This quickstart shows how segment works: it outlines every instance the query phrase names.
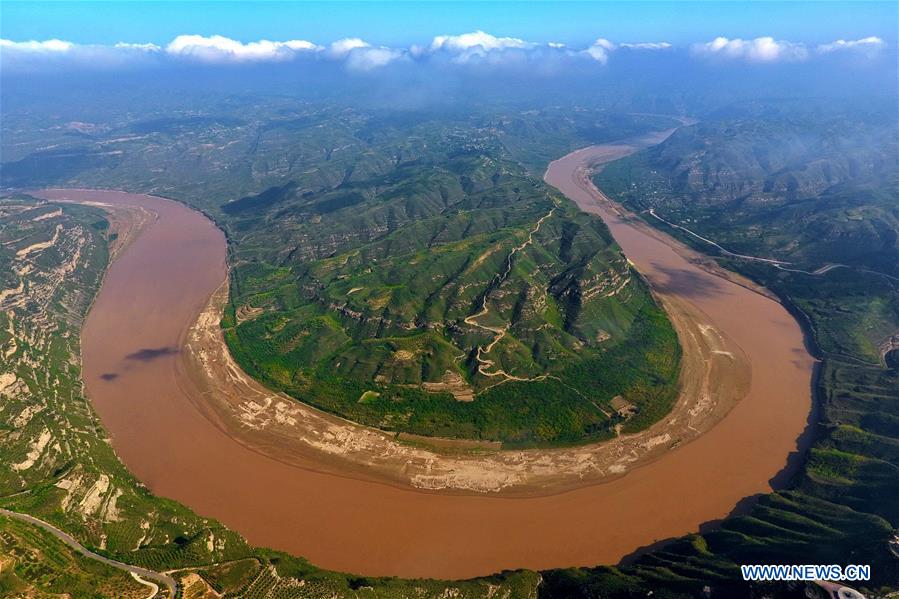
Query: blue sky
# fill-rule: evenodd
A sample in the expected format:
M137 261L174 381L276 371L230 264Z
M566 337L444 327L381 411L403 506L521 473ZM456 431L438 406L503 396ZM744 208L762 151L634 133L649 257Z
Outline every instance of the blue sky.
M222 35L242 41L304 39L323 44L344 37L360 37L374 44L394 45L429 42L434 35L463 33L480 29L498 36L511 36L539 42L587 43L601 36L618 42L663 41L679 44L707 41L717 36L752 38L764 36L810 43L875 36L895 45L897 10L895 2L751 2L712 2L686 3L664 2L552 3L484 2L328 2L306 3L268 2L22 2L0 1L0 37L18 41L57 38L81 44L113 44L117 42L149 42L164 45L180 34Z

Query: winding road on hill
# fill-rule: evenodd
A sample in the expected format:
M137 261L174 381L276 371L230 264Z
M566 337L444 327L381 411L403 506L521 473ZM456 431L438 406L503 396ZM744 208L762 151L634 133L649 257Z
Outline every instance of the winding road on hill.
M104 557L89 550L68 534L49 523L29 515L0 508L0 515L16 519L39 527L48 532L72 549L86 557L117 569L127 571L141 584L151 589L149 597L153 597L157 595L160 585L164 586L168 592L167 597L172 598L176 596L177 583L172 577L162 573L131 565Z
M493 327L479 323L478 319L489 314L488 298L489 300L489 291L483 295L480 310L464 319L465 323L488 331L495 336L487 346L477 346L476 358L479 364L478 372L485 376L492 377L504 377L500 382L505 382L510 380L521 381L533 381L545 379L547 375L542 375L531 378L524 378L512 375L501 369L494 371L488 371L496 362L484 357L501 341L508 331L508 326L502 327ZM512 248L505 261L506 267L502 273L498 273L493 281L498 287L508 276L512 269L514 255L523 250L532 243L533 237L539 230L545 220L552 215L554 209L549 212L538 220L535 227L530 231L526 240L519 245Z
M697 530L700 525L726 516L742 499L771 490L771 482L788 464L809 416L812 360L805 350L799 325L778 302L612 204L588 180L591 169L663 139L670 131L646 138L580 150L551 163L545 178L585 210L602 216L626 254L667 309L684 348L681 397L671 414L645 432L588 447L521 451L442 452L399 443L391 436L334 418L265 389L241 371L225 351L218 323L227 293L225 237L206 216L170 200L121 192L47 189L38 194L50 199L145 207L158 215L111 265L81 334L86 388L121 460L155 493L181 501L203 515L216 518L256 543L304 556L318 566L368 575L463 578L514 568L540 569L615 563L641 547Z

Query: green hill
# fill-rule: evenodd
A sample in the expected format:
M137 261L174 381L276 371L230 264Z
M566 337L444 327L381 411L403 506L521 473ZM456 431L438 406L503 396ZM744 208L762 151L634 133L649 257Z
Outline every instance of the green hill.
M356 421L386 429L428 435L496 440L512 445L580 442L608 437L617 420L607 402L620 394L638 407L639 414L626 428L641 428L664 414L674 400L679 348L672 328L599 219L578 212L569 202L513 163L476 150L405 164L387 174L351 182L320 194L306 194L292 182L222 206L230 227L241 232L232 276L231 305L224 324L231 351L248 372L308 403ZM273 234L284 241L273 247L269 242Z

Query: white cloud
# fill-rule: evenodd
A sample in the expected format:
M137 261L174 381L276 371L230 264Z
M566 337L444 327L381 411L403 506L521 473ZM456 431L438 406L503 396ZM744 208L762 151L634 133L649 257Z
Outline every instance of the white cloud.
M885 42L881 38L874 36L871 36L856 40L846 40L840 39L828 44L819 45L816 50L820 53L827 53L842 50L850 50L875 51L879 50L885 46Z
M777 40L771 37L760 37L752 40L734 39L729 39L725 37L719 37L708 43L693 45L694 54L740 59L755 62L767 62L803 60L808 57L808 52L804 45L787 41Z
M161 46L151 43L133 43L119 42L114 45L115 49L130 50L135 50L147 52L158 52L162 50Z
M14 67L39 68L41 64L63 66L67 64L83 66L126 66L131 63L149 64L154 60L158 65L160 60L185 60L212 64L251 63L286 61L302 54L343 63L351 70L369 70L381 67L408 56L407 50L373 46L357 37L338 40L325 47L303 40L273 41L267 40L245 43L223 36L179 35L164 47L149 43L120 42L113 45L80 45L60 40L16 42L8 40L0 40L0 52L12 60L8 64Z
M672 48L672 44L665 42L641 42L637 43L623 43L619 44L619 47L628 49L647 50L664 50Z
M444 35L435 37L429 47L412 46L408 52L414 57L449 55L455 63L502 64L532 64L538 62L547 62L557 65L560 59L578 57L586 57L605 65L614 51L620 48L652 50L672 48L671 44L664 42L629 43L618 45L605 38L599 38L584 50L573 49L560 42L536 43L513 37L498 37L479 30L474 32L457 35Z
M496 64L508 61L519 61L523 58L520 53L537 48L539 45L519 38L507 37L497 37L480 30L476 31L457 35L442 35L434 37L430 45L426 50L415 46L409 50L413 56L418 56L428 53L432 55L444 54L452 57L453 62L460 63L475 62Z
M435 36L428 45L393 48L373 45L360 38L344 38L323 46L304 40L243 42L219 35L180 35L164 46L148 43L119 42L113 45L81 45L59 39L15 41L0 38L0 49L5 66L30 70L46 65L59 68L75 65L86 68L101 67L125 68L131 65L157 65L172 61L184 60L215 64L287 61L302 55L341 63L351 70L364 71L380 68L397 61L447 63L532 69L534 73L558 71L568 61L582 59L606 65L614 53L625 50L642 51L660 51L674 48L668 41L614 43L606 38L598 38L586 48L573 48L557 42L537 43L514 37L498 37L477 29L469 34ZM693 56L740 60L762 63L796 61L840 51L851 51L870 56L887 46L883 39L872 36L854 40L839 39L831 43L812 46L766 37L747 39L719 37L709 42L691 45Z
M616 45L610 41L604 38L598 38L594 43L585 50L583 52L591 58L602 64L606 64L608 60L610 53L616 49Z
M346 64L348 68L358 70L371 70L377 68L383 67L396 60L401 59L404 55L404 51L381 47L363 47L351 50L346 58Z
M370 44L359 38L345 38L331 43L327 50L327 54L334 58L344 58L353 50L364 48L369 48Z
M42 41L30 40L32 41L16 42L5 39L0 39L0 49L7 51L37 53L58 53L67 52L76 46L73 43L57 39L53 39Z
M672 45L666 42L651 42L625 43L617 44L605 38L598 38L589 47L582 51L583 54L594 60L603 64L607 63L611 54L617 50L621 49L648 50L660 50L672 48Z
M321 50L320 46L308 41L304 40L291 40L284 42L276 42L295 51L304 51Z
M287 60L299 53L319 50L319 46L304 40L292 40L281 42L262 40L256 42L244 43L219 35L215 35L207 37L199 35L180 35L166 46L166 52L173 56L189 58L204 62L222 63L227 62L253 62Z
M7 40L0 40L0 55L3 61L3 67L26 72L39 71L46 68L55 69L81 68L92 69L126 68L157 63L161 55L160 48L153 44L138 44L120 43L113 45L83 45L57 39L41 41L16 42Z
M331 43L324 51L325 56L334 60L343 60L349 69L365 71L383 67L396 60L405 57L405 51L386 47L376 47L359 38L345 38Z
M535 45L518 38L506 37L497 37L479 30L478 31L457 35L447 35L437 36L433 38L430 48L432 52L442 50L457 53L463 53L471 51L488 52L492 50L498 50L512 48L527 48Z

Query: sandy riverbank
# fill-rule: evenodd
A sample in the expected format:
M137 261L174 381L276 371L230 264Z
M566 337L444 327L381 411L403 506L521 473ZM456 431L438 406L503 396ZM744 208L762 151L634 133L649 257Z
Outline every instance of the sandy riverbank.
M768 481L784 466L809 413L811 364L797 324L778 303L695 264L679 245L656 232L617 216L583 180L583 167L604 153L625 151L608 147L567 156L551 165L546 178L586 209L599 212L672 315L685 349L685 393L672 414L647 432L594 447L533 452L440 453L397 443L387 435L340 421L265 390L234 366L221 341L217 318L226 295L224 237L207 218L175 202L119 192L48 190L44 196L144 206L159 215L112 265L83 332L85 378L89 394L123 460L154 492L183 501L204 515L214 516L246 535L250 541L301 554L320 566L362 573L408 576L465 577L516 567L538 568L613 563L639 547L696 529L702 523L726 515L741 498L769 490ZM450 488L451 492L423 492L421 488Z

